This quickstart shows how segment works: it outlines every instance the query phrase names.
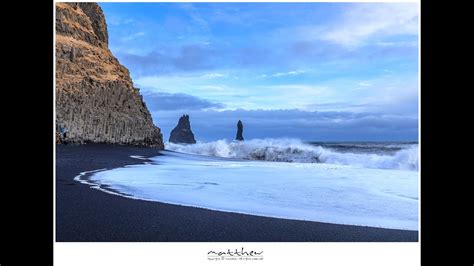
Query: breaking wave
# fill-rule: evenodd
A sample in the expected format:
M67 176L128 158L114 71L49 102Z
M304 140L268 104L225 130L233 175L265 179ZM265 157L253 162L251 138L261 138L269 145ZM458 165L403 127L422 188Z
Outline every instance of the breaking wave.
M192 144L184 144L166 143L166 149L184 153L238 159L267 161L309 163L323 163L347 165L370 168L412 170L419 170L418 148L418 144L413 144L401 146L399 150L391 154L369 153L342 152L319 145L314 145L303 142L297 139L254 139L241 142L234 141L222 140Z

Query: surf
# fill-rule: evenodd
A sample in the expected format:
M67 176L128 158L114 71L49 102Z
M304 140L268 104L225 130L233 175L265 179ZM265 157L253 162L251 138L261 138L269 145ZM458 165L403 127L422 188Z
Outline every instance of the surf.
M166 143L165 146L167 150L190 154L227 158L260 161L304 163L323 163L345 165L379 169L393 169L419 171L419 161L418 157L419 151L417 144L395 144L391 143L383 144L358 143L354 144L347 143L343 146L346 151L340 148L334 148L332 147L339 147L333 144L326 147L319 144L306 143L298 139L270 139L254 139L243 141L229 141L225 139L207 142L199 142L195 144L184 144Z
M418 230L418 173L414 171L387 169L373 169L342 165L318 163L279 162L235 159L197 155L168 151L163 151L161 156L149 158L152 163L135 165L91 173L86 179L89 184L129 198L203 208L214 210L270 217L386 228Z

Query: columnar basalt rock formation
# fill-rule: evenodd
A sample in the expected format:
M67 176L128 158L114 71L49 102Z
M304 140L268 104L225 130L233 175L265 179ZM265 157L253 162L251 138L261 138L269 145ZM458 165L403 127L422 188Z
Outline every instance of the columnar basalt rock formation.
M242 141L244 140L243 135L243 124L240 119L237 124L237 129L236 140Z
M196 143L193 132L192 132L190 123L189 119L189 115L183 115L179 120L177 126L172 130L170 135L169 142L176 143L183 143L192 144Z
M86 142L109 143L154 146L163 150L164 146L160 129L154 125L150 114L137 88L134 88L129 72L113 55L108 47L108 38L107 27L104 15L99 5L95 3L56 3L56 120L60 127L67 129L68 142Z

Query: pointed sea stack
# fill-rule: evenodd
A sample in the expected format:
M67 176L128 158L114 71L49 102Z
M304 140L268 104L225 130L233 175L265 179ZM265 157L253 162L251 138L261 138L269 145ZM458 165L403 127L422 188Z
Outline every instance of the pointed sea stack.
M243 135L243 124L240 119L237 124L237 129L236 140L242 141L244 140Z
M189 119L189 115L183 115L179 120L178 125L172 130L170 135L169 142L176 143L183 143L192 144L196 143L196 141L194 137L194 134L192 133Z

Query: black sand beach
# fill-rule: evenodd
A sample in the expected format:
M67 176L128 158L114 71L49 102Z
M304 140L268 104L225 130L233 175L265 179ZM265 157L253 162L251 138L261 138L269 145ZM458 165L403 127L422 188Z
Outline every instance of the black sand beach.
M110 169L129 164L143 164L143 160L131 158L130 155L153 156L159 154L155 149L124 146L104 145L95 144L78 146L68 145L58 145L56 151L56 240L60 242L79 241L117 242L134 242L138 241L151 242L171 241L176 242L185 241L210 242L269 242L278 241L299 242L303 241L344 242L358 241L363 242L418 242L418 232L343 225L270 218L208 210L204 209L130 199L105 193L73 180L80 172L104 168Z

